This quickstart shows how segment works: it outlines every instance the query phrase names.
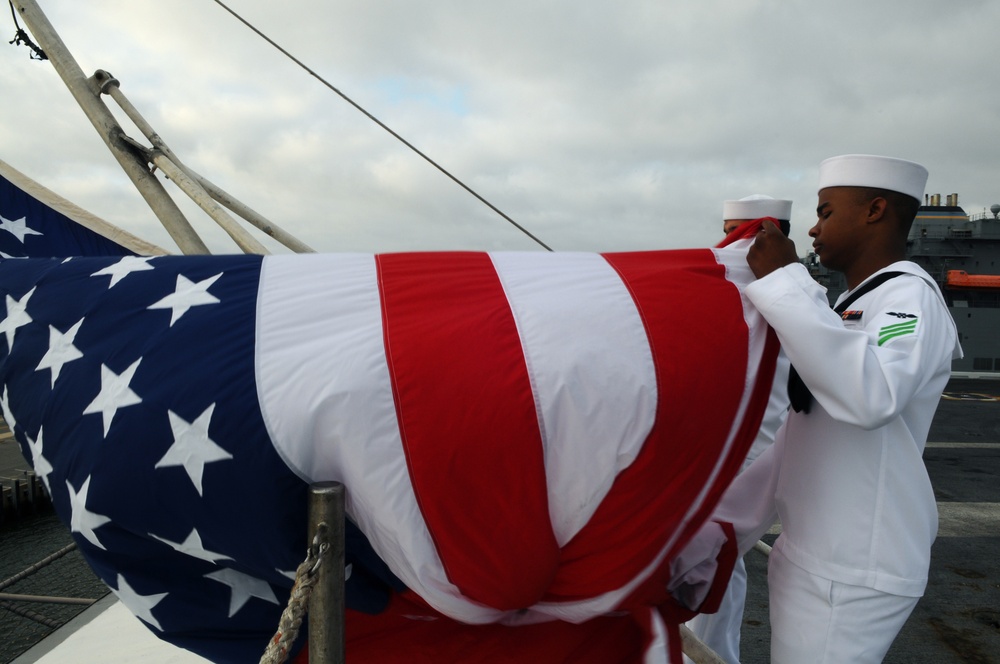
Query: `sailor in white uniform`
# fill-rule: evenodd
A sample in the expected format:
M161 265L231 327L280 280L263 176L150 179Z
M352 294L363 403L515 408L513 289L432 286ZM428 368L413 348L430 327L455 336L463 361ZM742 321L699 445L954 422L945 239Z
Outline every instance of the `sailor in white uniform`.
M740 635L745 603L747 578L745 564L742 557L737 560L724 596L716 613L698 615L687 623L693 634L714 651L728 664L740 664ZM723 201L723 233L728 234L746 222L765 217L772 217L778 220L783 233L787 235L791 213L792 201L759 194L755 194L740 199ZM787 356L780 352L777 360L770 398L761 426L743 465L743 470L773 443L776 432L785 419L789 406L787 386L789 367Z
M905 259L907 234L924 192L928 171L914 162L868 155L844 155L820 163L818 221L809 233L822 265L845 273L849 290L840 297L841 304L861 292L839 315L828 306L825 293L797 259L793 243L767 222L749 252L748 263L758 278L745 292L775 330L803 389L793 393L793 408L771 447L734 481L713 518L734 523L741 553L748 550L779 517L783 528L770 556L768 573L772 663L781 664L880 662L926 588L931 546L937 532L937 509L922 455L931 422L955 358L962 357L955 326L935 281L921 268Z

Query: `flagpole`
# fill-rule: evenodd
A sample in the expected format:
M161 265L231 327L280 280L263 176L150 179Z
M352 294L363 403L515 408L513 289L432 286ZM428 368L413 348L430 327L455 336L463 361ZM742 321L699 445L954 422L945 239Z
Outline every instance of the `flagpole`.
M151 173L147 163L123 140L124 132L112 114L100 99L100 90L87 78L38 5L34 0L13 0L14 7L55 68L61 78L111 152L183 253L188 254L209 254L209 250L156 177Z

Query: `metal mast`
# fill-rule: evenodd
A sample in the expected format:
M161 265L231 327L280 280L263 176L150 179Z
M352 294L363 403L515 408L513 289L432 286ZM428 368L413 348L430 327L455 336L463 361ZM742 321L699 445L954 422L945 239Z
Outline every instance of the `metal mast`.
M158 180L151 172L145 159L126 140L124 131L100 98L100 86L87 78L50 23L34 0L13 0L14 7L44 51L60 76L111 152L183 253L188 254L206 254L211 253Z

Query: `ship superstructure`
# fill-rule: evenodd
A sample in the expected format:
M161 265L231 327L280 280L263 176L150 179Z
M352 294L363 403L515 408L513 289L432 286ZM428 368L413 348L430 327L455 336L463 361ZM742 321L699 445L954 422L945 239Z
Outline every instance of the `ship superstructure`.
M958 202L958 194L946 194L943 205L940 194L925 195L925 204L919 208L907 241L908 258L922 267L936 280L941 289L958 329L965 357L953 363L953 372L1000 372L1000 217L1000 204L991 205L990 211L969 216ZM815 253L810 252L803 260L813 277L828 289L831 305L846 287L843 274L824 269Z

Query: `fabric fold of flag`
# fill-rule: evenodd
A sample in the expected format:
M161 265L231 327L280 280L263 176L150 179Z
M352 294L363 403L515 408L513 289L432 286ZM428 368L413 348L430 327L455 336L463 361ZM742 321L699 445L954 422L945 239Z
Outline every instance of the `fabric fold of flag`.
M740 292L752 278L745 260L747 239L723 248L622 253L460 252L201 257L113 255L49 259L50 247L33 254L32 216L0 230L0 248L14 236L21 258L0 259L0 403L9 425L94 570L159 637L219 661L256 661L276 626L305 547L305 495L309 482L335 480L347 486L349 651L378 660L379 643L389 641L420 662L421 645L446 640L433 657L464 661L490 661L481 649L510 638L544 658L596 651L601 635L620 640L617 661L638 661L665 632L657 608L671 601L666 591L672 557L700 527L741 464L765 409L777 348L775 337Z

